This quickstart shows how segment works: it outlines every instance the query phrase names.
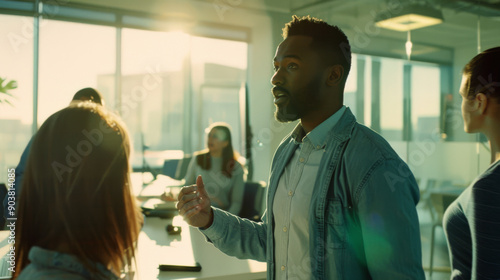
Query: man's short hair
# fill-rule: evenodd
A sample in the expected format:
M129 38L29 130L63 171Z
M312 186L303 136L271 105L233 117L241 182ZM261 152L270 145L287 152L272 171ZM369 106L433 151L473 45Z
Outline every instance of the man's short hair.
M103 105L103 99L101 93L99 93L96 89L88 87L89 88L84 88L75 93L72 100L75 101L91 101L98 104Z
M294 15L291 21L284 26L282 35L285 40L288 36L300 35L307 36L313 39L312 45L328 52L332 53L331 63L343 65L344 70L344 75L343 79L344 83L349 73L351 66L351 48L347 37L343 31L339 27L330 25L322 20L310 16L298 17Z

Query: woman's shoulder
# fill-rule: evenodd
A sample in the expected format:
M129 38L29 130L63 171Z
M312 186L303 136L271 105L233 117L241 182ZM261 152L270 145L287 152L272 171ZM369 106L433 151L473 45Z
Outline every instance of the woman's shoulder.
M492 165L471 184L470 190L470 194L468 202L473 204L473 208L482 207L488 207L492 205L496 205L500 199L500 165L496 166Z
M30 264L24 268L17 279L21 280L42 279L57 279L80 280L87 280L84 276L79 274L70 272L63 269L59 269L40 266L34 264Z
M496 190L500 193L500 184L497 182L500 182L500 161L493 164L483 173L477 178L473 184L473 189L481 189L486 188L491 191L493 187Z
M208 155L210 153L206 150L201 150L199 151L193 152L192 157L192 158L196 158L202 156Z

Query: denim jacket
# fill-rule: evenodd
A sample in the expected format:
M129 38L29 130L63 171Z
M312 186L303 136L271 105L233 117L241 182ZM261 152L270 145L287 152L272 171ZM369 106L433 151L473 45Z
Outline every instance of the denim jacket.
M421 261L421 248L419 226L416 208L419 198L419 190L413 175L405 163L382 137L368 128L356 122L354 116L348 108L335 127L330 131L312 195L311 204L303 206L309 208L310 222L309 226L310 246L311 279L359 280L364 279L390 280L403 279L425 279ZM200 231L218 248L226 254L243 259L247 258L268 262L267 279L271 280L275 279L274 244L274 218L271 210L266 212L261 223L257 223L234 216L214 207L214 220L212 226ZM267 209L273 209L274 196L280 177L298 145L289 135L282 141L273 158L267 196Z

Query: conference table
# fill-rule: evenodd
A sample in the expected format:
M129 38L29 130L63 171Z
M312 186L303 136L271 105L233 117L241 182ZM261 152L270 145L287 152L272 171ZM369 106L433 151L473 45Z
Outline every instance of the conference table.
M236 279L243 280L266 279L267 263L250 260L242 260L225 255L208 242L202 233L197 229L189 226L179 215L172 218L163 219L158 217L146 217L138 242L136 280L151 279L193 279L216 280L232 280ZM175 180L167 176L158 176L155 180L147 174L133 173L131 177L134 195L145 204L149 201L154 200L168 187L175 187L181 185L181 181ZM162 264L172 265L181 264L194 264L197 261L201 266L201 271L197 272L191 271L161 271L157 268ZM182 229L180 234L168 234L166 228L169 223ZM144 185L144 181L149 182Z
M184 222L180 216L177 216L172 219L163 219L155 217L150 217L146 218L144 226L139 236L137 258L137 270L138 280L151 279L182 279L229 280L239 279L243 280L260 279L266 279L266 263L249 260L242 260L225 255L208 242L198 229L191 227ZM202 268L200 272L190 272L158 271L159 264L190 264L198 261ZM168 234L165 227L170 223L181 228L181 234Z

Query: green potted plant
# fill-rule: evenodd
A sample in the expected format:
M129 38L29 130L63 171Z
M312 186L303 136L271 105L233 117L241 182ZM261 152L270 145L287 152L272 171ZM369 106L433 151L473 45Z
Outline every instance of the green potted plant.
M0 104L4 103L8 104L12 106L14 105L8 100L15 97L12 95L9 91L17 88L17 81L13 80L7 82L7 79L5 78L0 77Z

